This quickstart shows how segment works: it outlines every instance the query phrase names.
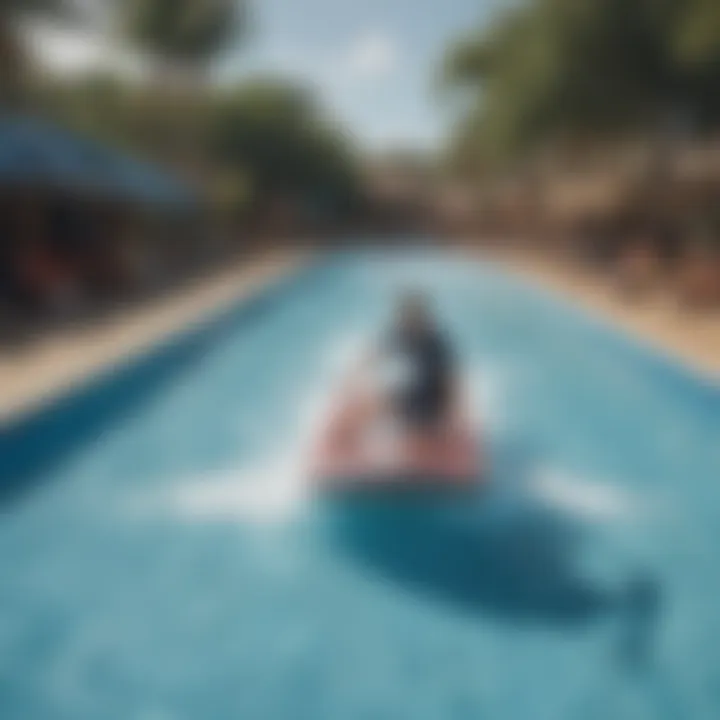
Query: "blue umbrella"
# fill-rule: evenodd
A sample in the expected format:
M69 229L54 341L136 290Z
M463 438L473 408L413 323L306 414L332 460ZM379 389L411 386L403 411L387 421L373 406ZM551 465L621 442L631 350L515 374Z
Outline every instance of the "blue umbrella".
M147 164L46 122L28 117L0 118L0 184L16 187L46 187L80 191L102 196L158 204L196 204L197 198L190 188L181 182Z
M41 185L74 187L94 184L88 167L80 163L75 146L53 128L38 121L23 119L0 120L0 182L7 185L18 186Z
M116 172L126 194L139 200L143 199L158 204L176 204L193 205L197 203L197 197L185 184L157 170L151 165L126 156L116 156Z

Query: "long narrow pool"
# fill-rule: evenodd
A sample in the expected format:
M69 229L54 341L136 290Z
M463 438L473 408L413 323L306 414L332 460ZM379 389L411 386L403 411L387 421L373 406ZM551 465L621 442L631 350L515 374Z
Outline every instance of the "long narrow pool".
M0 441L0 717L4 720L222 720L348 720L709 718L720 718L720 575L715 551L720 545L720 391L567 305L493 267L452 255L419 252L412 254L353 253L329 256L245 305L231 310L11 428ZM395 499L330 505L310 498L303 481L303 454L338 373L387 317L395 293L408 286L427 289L460 352L488 466L487 482L471 499Z

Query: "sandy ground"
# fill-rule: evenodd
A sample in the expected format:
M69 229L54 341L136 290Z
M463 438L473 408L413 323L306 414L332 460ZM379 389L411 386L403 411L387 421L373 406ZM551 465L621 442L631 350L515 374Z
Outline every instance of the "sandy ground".
M720 384L720 313L693 313L681 310L670 296L656 296L634 302L621 298L606 278L597 277L572 265L565 265L555 259L516 255L502 259L512 271L613 322L626 331L665 354L675 358L697 373Z
M115 316L103 326L68 330L40 338L12 354L0 357L0 424L29 411L79 383L90 375L134 355L140 354L159 341L174 334L250 294L277 277L294 269L303 261L302 256L285 253L232 267L219 275L142 307L134 307Z

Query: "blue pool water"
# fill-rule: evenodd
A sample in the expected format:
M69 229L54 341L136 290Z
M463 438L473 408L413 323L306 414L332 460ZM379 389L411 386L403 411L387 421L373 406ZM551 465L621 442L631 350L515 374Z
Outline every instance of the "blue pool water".
M7 432L0 442L0 717L4 720L69 719L210 720L227 718L335 720L716 718L720 716L720 572L715 554L720 544L720 392L557 300L488 266L449 256L356 254L329 258L143 359L122 368ZM409 285L427 287L460 350L490 466L488 487L469 500L388 498L333 505L310 498L303 483L303 454L334 381L357 347L383 323L395 292Z

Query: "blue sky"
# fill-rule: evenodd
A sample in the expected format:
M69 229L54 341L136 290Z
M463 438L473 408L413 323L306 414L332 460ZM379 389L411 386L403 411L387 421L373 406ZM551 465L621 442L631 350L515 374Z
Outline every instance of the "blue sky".
M259 70L277 72L308 81L319 90L324 101L339 118L347 123L363 144L376 148L400 145L433 145L438 141L446 124L440 105L433 96L433 77L448 42L480 24L489 12L491 0L313 0L258 0L255 7L253 33L246 47L226 60L223 74L233 76Z
M402 146L433 146L439 141L447 124L440 104L433 95L433 75L438 68L445 48L451 40L480 26L496 6L510 0L250 0L253 16L253 29L247 42L229 53L219 70L224 80L244 77L252 73L279 74L299 79L315 88L330 111L349 127L363 145L375 149ZM38 54L54 72L76 72L104 65L130 72L143 72L137 55L108 43L107 38L84 36L51 27L32 28L31 39Z

